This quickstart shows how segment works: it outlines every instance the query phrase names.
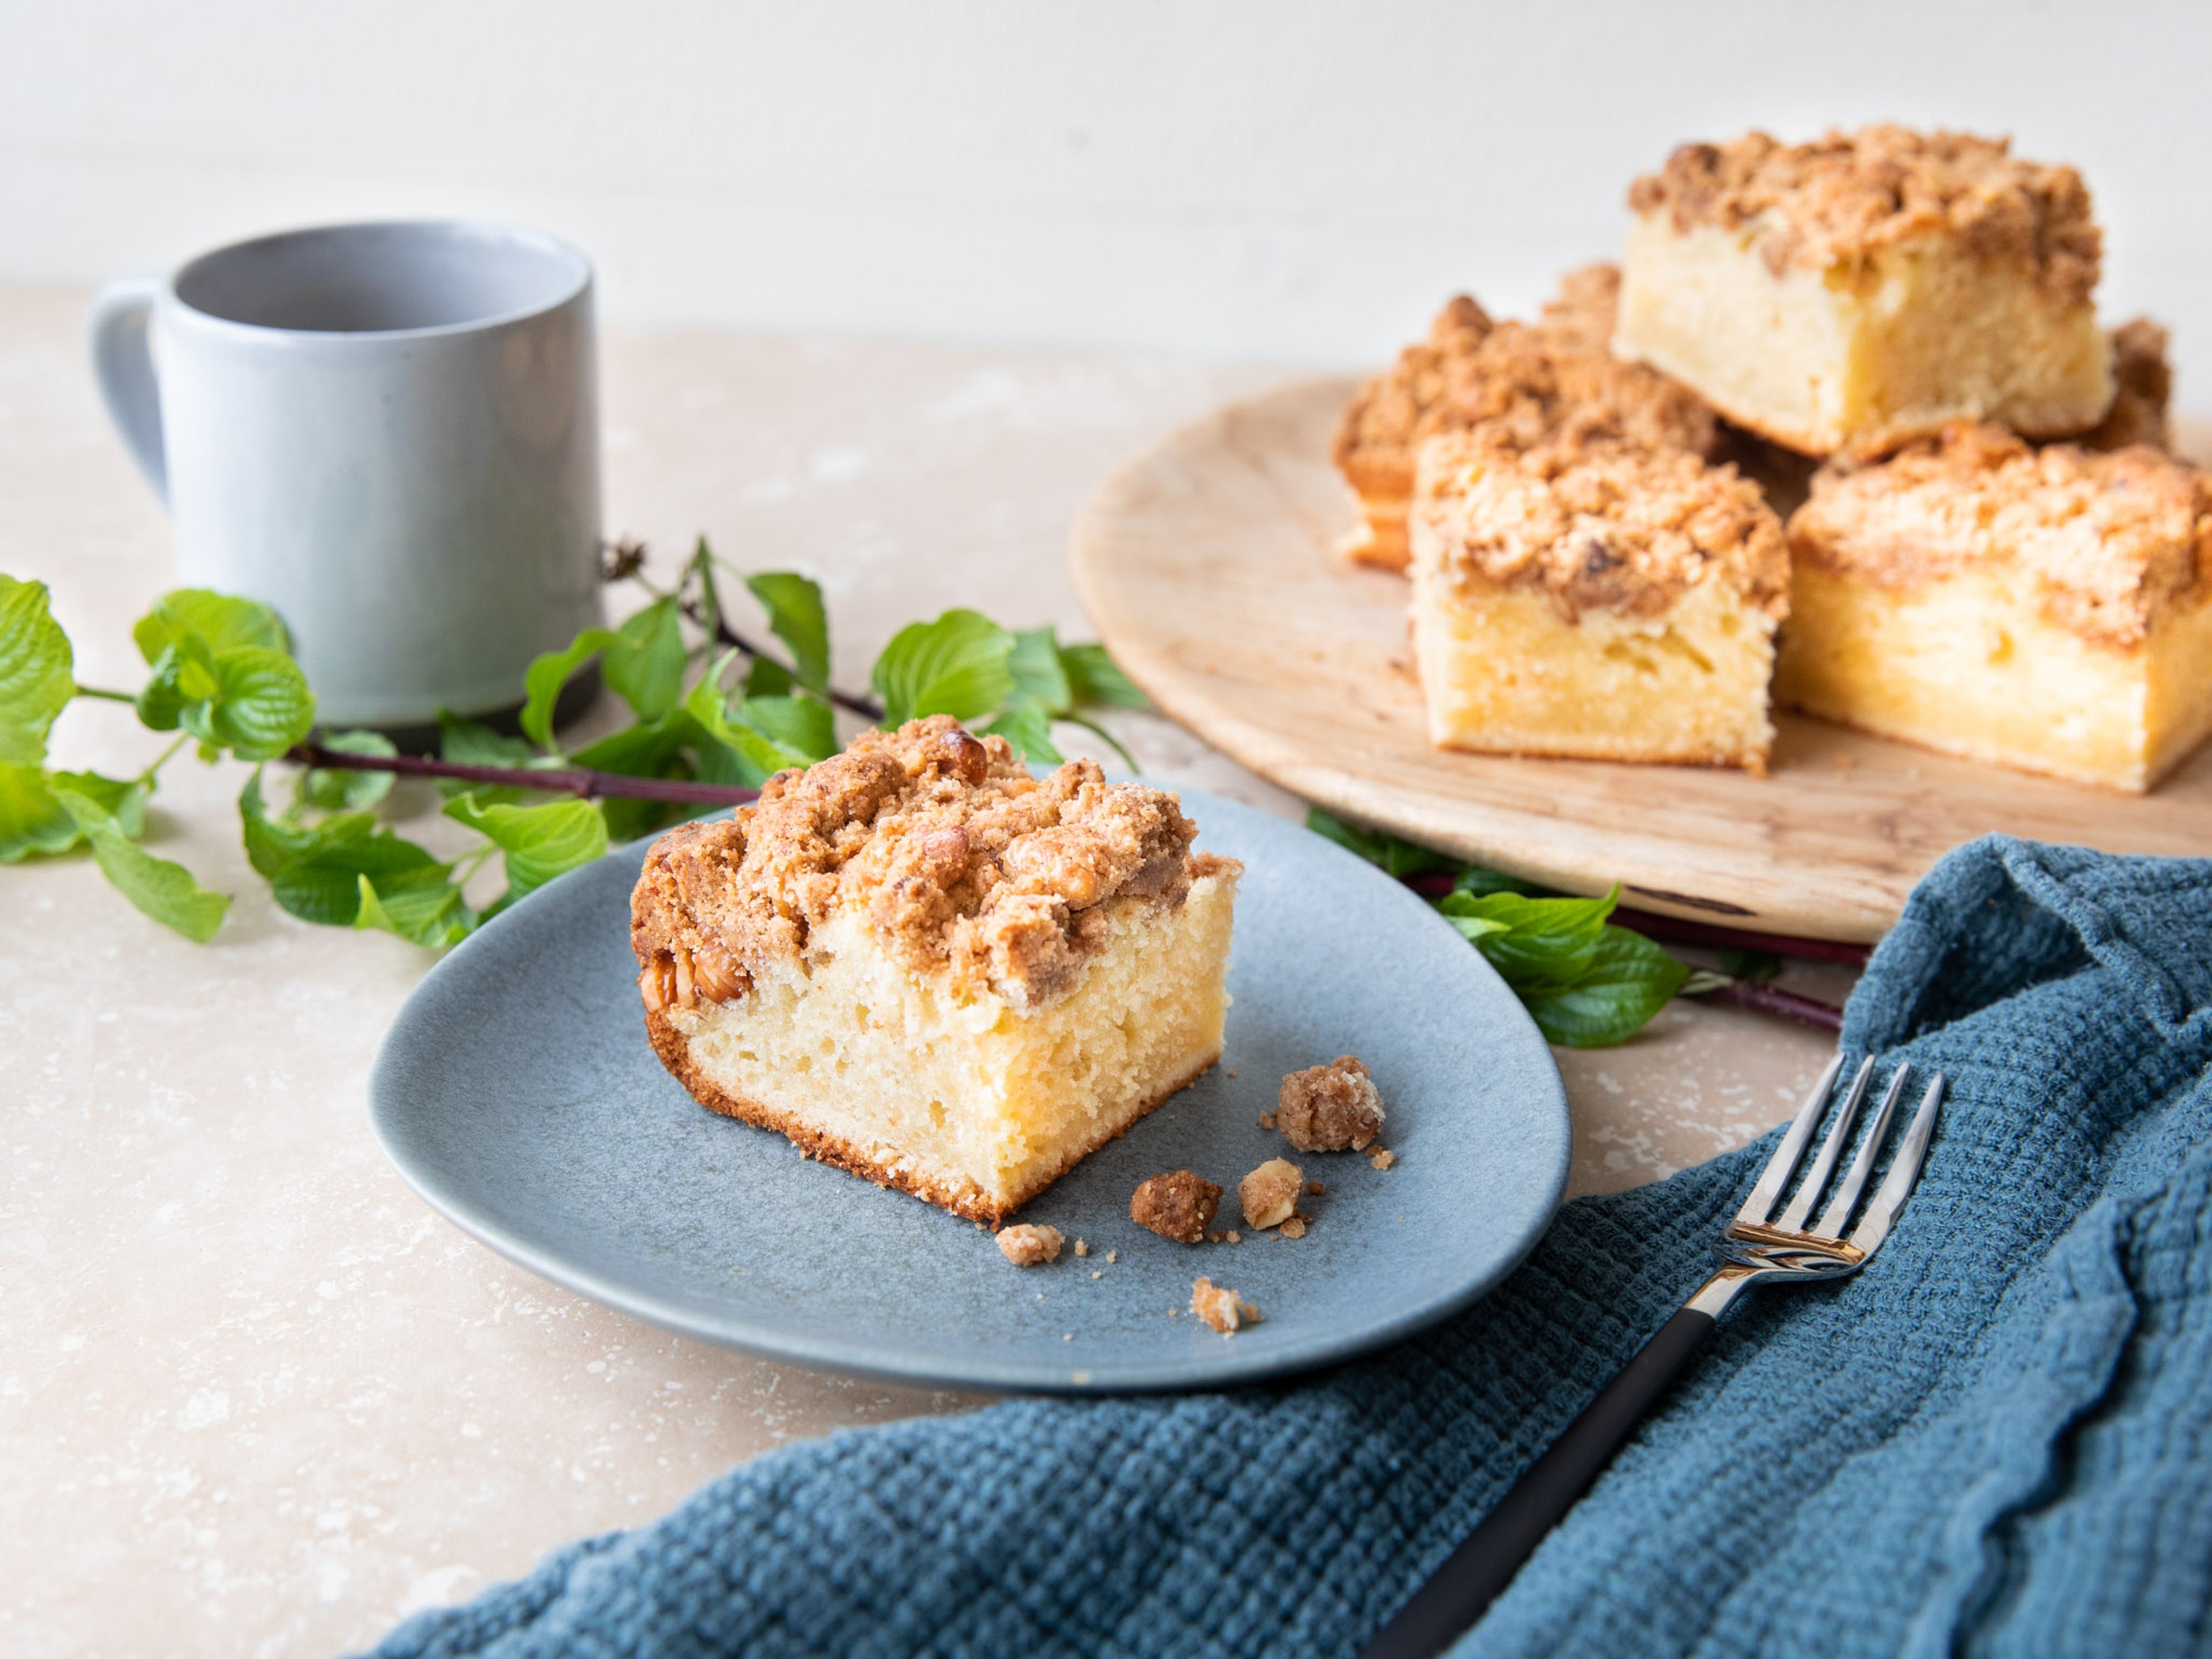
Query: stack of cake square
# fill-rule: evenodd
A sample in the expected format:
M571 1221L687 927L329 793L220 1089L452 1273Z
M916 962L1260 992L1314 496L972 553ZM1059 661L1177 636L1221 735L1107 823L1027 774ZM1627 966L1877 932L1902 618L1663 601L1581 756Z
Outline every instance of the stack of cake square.
M1756 133L1726 144L1686 144L1634 186L1624 265L1576 273L1535 325L1495 323L1465 297L1345 411L1334 449L1366 526L1353 557L1411 574L1414 643L1435 742L1477 751L1766 768L1773 695L1812 714L1955 754L2129 790L2147 789L2212 731L2212 493L2204 476L2165 453L2165 332L2142 320L2106 333L2094 309L2102 241L2078 173L2014 158L2005 142L1881 126L1795 146Z

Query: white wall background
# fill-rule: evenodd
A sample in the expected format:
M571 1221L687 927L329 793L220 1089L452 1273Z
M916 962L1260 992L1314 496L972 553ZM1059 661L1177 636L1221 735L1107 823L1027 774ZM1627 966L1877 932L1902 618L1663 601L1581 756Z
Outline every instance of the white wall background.
M1510 312L1530 306L1559 270L1615 247L1627 181L1680 140L1764 125L1788 137L1878 117L2013 133L2022 153L2081 166L2106 226L2106 309L2152 311L2176 326L2185 405L2212 406L2212 3L1612 0L1583 4L1396 0L1321 6L1284 0L945 0L944 3L404 0L351 7L277 0L0 0L0 280L77 283L152 267L247 232L347 216L423 213L509 216L567 234L599 261L607 315L626 319L1336 362L1382 356L1459 286Z

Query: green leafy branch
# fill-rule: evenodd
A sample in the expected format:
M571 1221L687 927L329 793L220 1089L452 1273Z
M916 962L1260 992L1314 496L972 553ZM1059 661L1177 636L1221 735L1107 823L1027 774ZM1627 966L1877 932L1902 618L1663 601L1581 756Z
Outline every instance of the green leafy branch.
M1731 946L1720 951L1720 971L1696 969L1672 957L1641 930L1615 924L1620 888L1597 899L1561 895L1481 865L1465 862L1389 836L1351 824L1315 807L1308 812L1308 827L1423 892L1440 915L1483 955L1528 1008L1548 1042L1569 1048L1613 1047L1631 1038L1676 996L1718 996L1748 1007L1834 1030L1840 1012L1826 1005L1770 988L1782 964L1772 952ZM1661 920L1638 917L1645 927Z
M1030 761L1058 763L1053 728L1063 721L1095 732L1129 758L1095 715L1146 701L1097 645L1060 646L1050 627L1017 633L964 609L900 630L873 665L879 702L841 693L831 684L830 624L819 586L794 572L739 573L717 561L702 538L669 592L646 582L641 549L617 548L609 576L646 585L653 598L617 629L590 629L526 671L518 737L445 715L437 759L403 756L380 733L347 731L312 740L315 702L279 618L259 603L193 589L167 594L132 629L149 675L136 694L77 684L70 641L52 616L46 586L0 575L0 863L88 848L105 875L141 910L197 941L213 937L230 901L137 844L161 770L183 747L258 763L238 801L247 859L287 913L319 924L386 931L428 946L447 946L544 883L680 816L747 799L775 772L823 759L839 749L838 711L885 723L943 713L1003 735ZM143 772L128 780L47 767L47 737L60 711L78 697L131 703L146 727L179 735ZM446 859L387 827L380 814L397 776L427 774L445 796L444 814L478 839L460 855ZM592 661L633 717L630 724L570 752L556 739L553 710L570 678ZM724 611L717 574L742 582L783 649L780 656L736 634ZM267 762L297 762L289 804L273 811L264 789ZM471 884L497 860L505 882L487 904L471 901Z

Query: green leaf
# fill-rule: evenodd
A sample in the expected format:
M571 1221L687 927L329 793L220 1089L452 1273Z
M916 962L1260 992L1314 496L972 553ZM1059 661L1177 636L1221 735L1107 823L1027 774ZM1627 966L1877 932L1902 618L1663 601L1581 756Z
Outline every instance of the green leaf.
M115 818L125 836L135 841L143 833L146 803L152 791L150 782L145 778L118 780L89 771L58 771L50 773L47 779L50 788L72 790L88 798Z
M239 798L243 845L253 870L270 879L293 862L368 838L375 830L375 816L368 811L352 811L328 817L311 827L276 822L267 817L261 787L262 770L258 767L249 778Z
M806 697L757 696L749 693L731 709L732 718L769 738L786 750L814 763L838 753L832 709L825 703Z
M955 609L931 622L909 624L893 637L874 665L872 679L884 704L884 725L891 728L923 715L945 713L964 722L996 713L1012 696L1016 684L1008 660L1016 645L1013 635L973 611Z
M786 744L743 715L744 702L732 708L718 688L720 676L736 653L730 653L691 690L685 705L702 733L701 775L714 781L727 781L754 787L777 771L812 763L809 755ZM713 750L718 750L737 764L719 769L714 765Z
M1617 887L1603 899L1533 898L1507 891L1480 896L1455 892L1437 902L1437 909L1456 925L1462 919L1505 925L1475 934L1473 942L1516 993L1523 995L1561 990L1576 984L1589 969L1608 915L1619 896Z
M1365 830L1334 817L1319 807L1310 807L1305 822L1307 829L1345 848L1397 878L1432 871L1456 872L1462 868L1457 860L1377 831Z
M542 748L552 748L551 722L557 698L570 678L586 661L617 643L622 636L605 628L590 628L580 633L565 650L538 655L531 664L525 676L526 705L519 720L525 735Z
M52 617L46 585L0 575L0 764L37 768L45 760L48 732L54 718L75 695L71 646L65 633Z
M366 872L357 877L357 903L353 925L356 929L385 931L428 948L441 948L458 942L473 930L479 921L446 868L394 872L373 879Z
M1114 707L1142 709L1152 708L1150 698L1116 665L1103 644L1084 643L1060 647L1059 655L1075 707Z
M617 631L617 638L606 647L604 670L607 684L626 701L641 720L658 720L681 702L689 654L683 635L678 601L672 596L651 604L625 621Z
M1681 988L1692 971L1650 940L1622 927L1605 927L1584 972L1569 987L1526 997L1526 1005L1548 1042L1571 1048L1598 1048L1620 1043L1642 1029Z
M1007 665L1015 682L1009 702L1034 702L1049 718L1066 714L1073 706L1074 696L1056 643L1054 628L1048 626L1016 634Z
M359 809L372 806L389 794L396 779L392 773L308 768L301 772L295 784L295 799L301 805L329 810ZM323 747L340 752L392 758L398 753L394 744L380 733L366 731L352 731L329 735L320 741Z
M560 875L600 857L608 848L607 824L598 809L586 800L573 799L532 806L498 804L482 805L465 794L446 805L445 814L484 835L502 850L508 885L501 907L520 898Z
M156 664L165 649L179 645L185 638L198 638L212 656L246 646L290 653L290 642L283 624L270 608L257 601L199 589L179 589L164 595L132 628L133 637L149 665Z
M1723 947L1717 953L1719 969L1728 977L1758 983L1770 983L1778 977L1784 966L1781 957L1771 952L1753 949Z
M748 698L787 696L797 683L781 665L766 657L755 657L750 662L742 690Z
M50 787L49 775L41 767L0 763L0 864L15 863L33 854L57 854L76 845L82 836L76 823Z
M1057 765L1064 758L1050 738L1050 717L1042 706L1034 701L1022 700L1011 704L996 720L982 729L987 732L1004 737L1027 762Z
M481 723L460 718L441 709L440 715L441 758L457 763L517 769L555 769L566 763L561 757L544 756L526 738L504 735ZM480 801L522 799L525 791L514 786L472 783L465 780L437 779L434 787L447 799L464 793L475 793Z
M136 710L142 723L155 732L177 729L186 701L179 684L183 667L176 646L165 647L153 661L151 676L137 697Z
M272 891L280 907L295 916L316 924L349 927L357 923L361 907L360 878L370 878L379 893L390 895L392 877L410 877L418 884L431 879L419 872L435 872L435 881L450 884L450 869L424 848L386 831L319 846L282 865L270 877Z
M830 659L828 621L820 588L812 580L791 572L773 572L746 575L745 584L763 607L772 631L790 650L796 678L801 685L822 696L828 696ZM768 689L748 686L748 695L772 695Z
M682 750L699 738L698 727L688 708L678 708L653 722L635 724L604 737L568 757L574 765L627 776L654 778L683 775ZM487 799L481 789L474 791L480 803Z
M230 902L229 897L202 888L189 871L179 864L153 856L132 842L115 817L94 799L74 789L55 789L55 796L84 836L104 876L143 913L196 942L205 943L219 929Z
M231 647L204 662L198 641L187 638L179 649L186 660L179 684L187 700L179 712L179 725L204 743L228 750L244 761L275 758L306 738L313 725L314 701L303 673L290 656L277 649L255 646ZM213 688L201 696L200 675L211 670Z
M1468 865L1461 870L1454 883L1455 891L1479 896L1498 892L1514 893L1534 897L1560 897L1555 890L1545 889L1500 871L1480 865Z

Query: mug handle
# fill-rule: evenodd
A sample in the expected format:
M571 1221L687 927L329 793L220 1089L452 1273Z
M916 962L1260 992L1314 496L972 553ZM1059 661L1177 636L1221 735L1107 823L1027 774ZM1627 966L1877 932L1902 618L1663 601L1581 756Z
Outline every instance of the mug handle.
M167 501L167 470L156 372L150 345L150 316L161 284L155 278L134 277L110 283L95 296L88 319L88 337L94 374L108 412L131 456L157 495Z

